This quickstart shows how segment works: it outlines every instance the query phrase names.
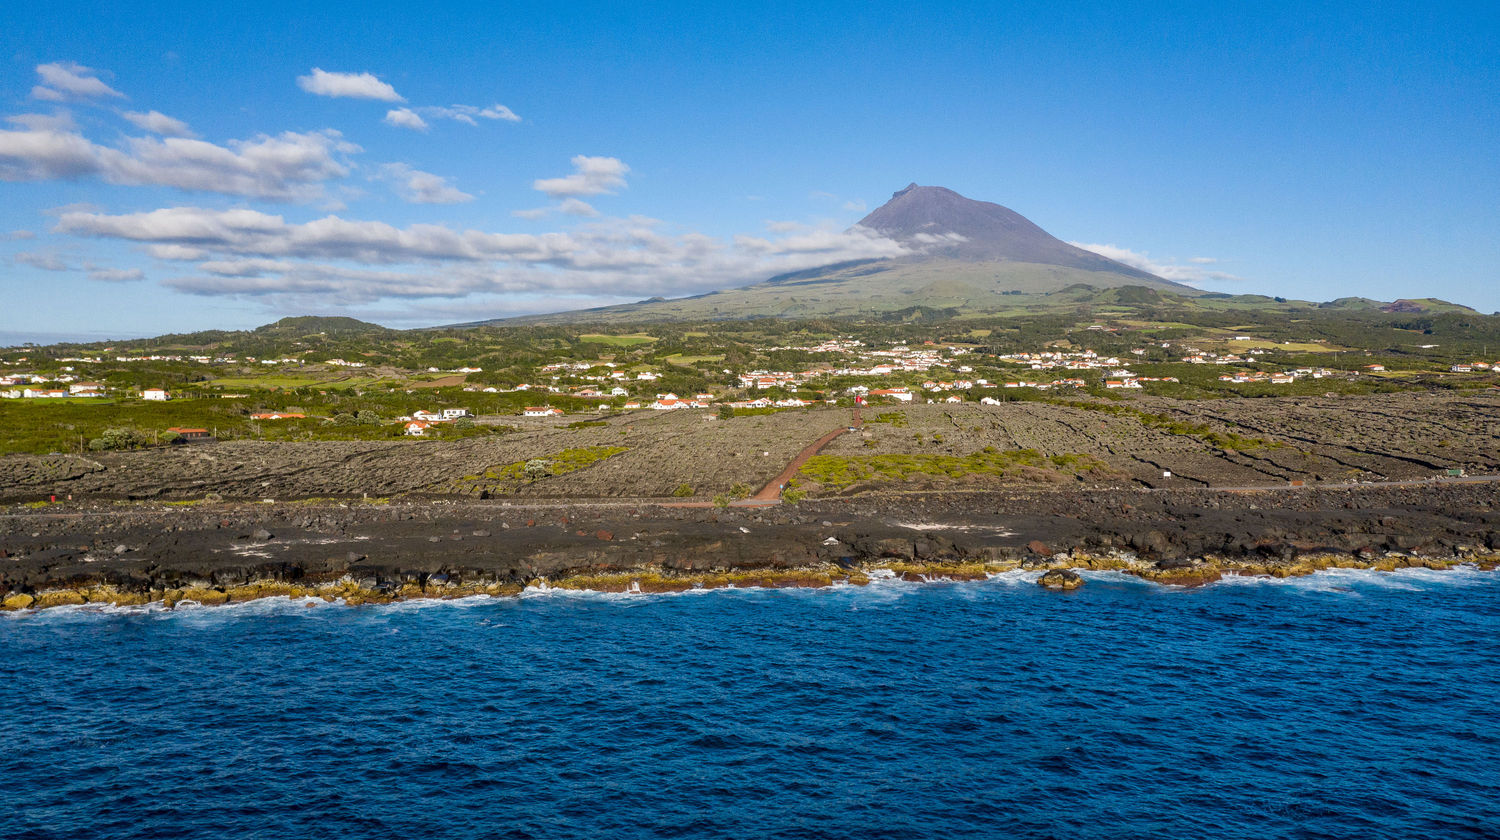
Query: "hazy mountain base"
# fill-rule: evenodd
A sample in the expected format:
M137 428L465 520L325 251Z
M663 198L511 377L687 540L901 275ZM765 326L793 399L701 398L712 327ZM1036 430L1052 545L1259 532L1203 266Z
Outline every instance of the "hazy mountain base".
M1129 286L1164 291L1189 299L1199 292L1177 284L1132 276L1063 266L1016 262L973 262L944 259L921 261L883 261L831 267L777 278L749 286L671 300L658 299L601 308L494 320L475 324L536 325L593 322L607 325L632 322L715 320L773 317L791 318L830 317L852 318L876 316L919 307L952 315L998 313L1053 304L1062 306L1079 303L1079 293Z

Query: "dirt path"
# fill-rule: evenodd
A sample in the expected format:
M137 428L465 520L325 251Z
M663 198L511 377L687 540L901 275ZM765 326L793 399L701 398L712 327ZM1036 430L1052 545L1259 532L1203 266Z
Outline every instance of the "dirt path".
M782 471L755 494L739 504L752 505L771 504L778 503L786 486L804 464L830 442L846 432L862 428L860 408L857 404L853 409L851 425L847 427L840 427L829 432L802 450Z

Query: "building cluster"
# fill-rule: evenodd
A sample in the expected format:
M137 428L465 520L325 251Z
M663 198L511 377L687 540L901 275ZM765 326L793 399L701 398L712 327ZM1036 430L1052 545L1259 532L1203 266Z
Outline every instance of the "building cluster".
M410 415L397 418L398 422L404 423L403 429L405 434L409 436L424 436L435 424L451 423L464 418L471 418L475 416L466 408L445 408L438 411L416 410Z

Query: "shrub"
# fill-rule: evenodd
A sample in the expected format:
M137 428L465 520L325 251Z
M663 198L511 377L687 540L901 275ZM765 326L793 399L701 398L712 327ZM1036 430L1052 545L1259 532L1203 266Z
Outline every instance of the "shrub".
M337 413L332 419L333 424L339 426L351 426L356 425L356 417L348 413Z
M359 425L370 426L377 426L381 424L381 418L372 410L366 409L358 411L355 415L355 419Z
M748 498L752 494L752 489L747 485L743 483L736 483L728 491L731 498L736 500Z
M720 493L714 496L712 501L715 507L720 508L726 508L730 505L731 499L725 494Z
M552 462L545 459L531 459L525 463L522 471L525 478L529 481L535 482L552 474Z
M694 495L695 491L694 487L686 483L681 483L672 492L672 496L680 498L690 497Z
M89 441L88 448L94 451L105 451L135 449L146 444L147 440L145 435L132 428L111 428L104 431L100 436Z

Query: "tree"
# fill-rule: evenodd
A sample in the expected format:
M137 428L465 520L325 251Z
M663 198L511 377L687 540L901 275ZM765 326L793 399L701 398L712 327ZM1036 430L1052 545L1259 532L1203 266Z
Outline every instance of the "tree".
M381 421L380 417L373 411L368 409L358 411L355 415L355 419L359 425L372 426L376 426L380 425Z
M718 407L718 415L719 419L731 419L734 415L734 408L728 404L720 404Z
M122 450L138 448L146 443L146 436L134 429L121 427L107 429L99 437L89 441L88 448L94 451L103 451Z

